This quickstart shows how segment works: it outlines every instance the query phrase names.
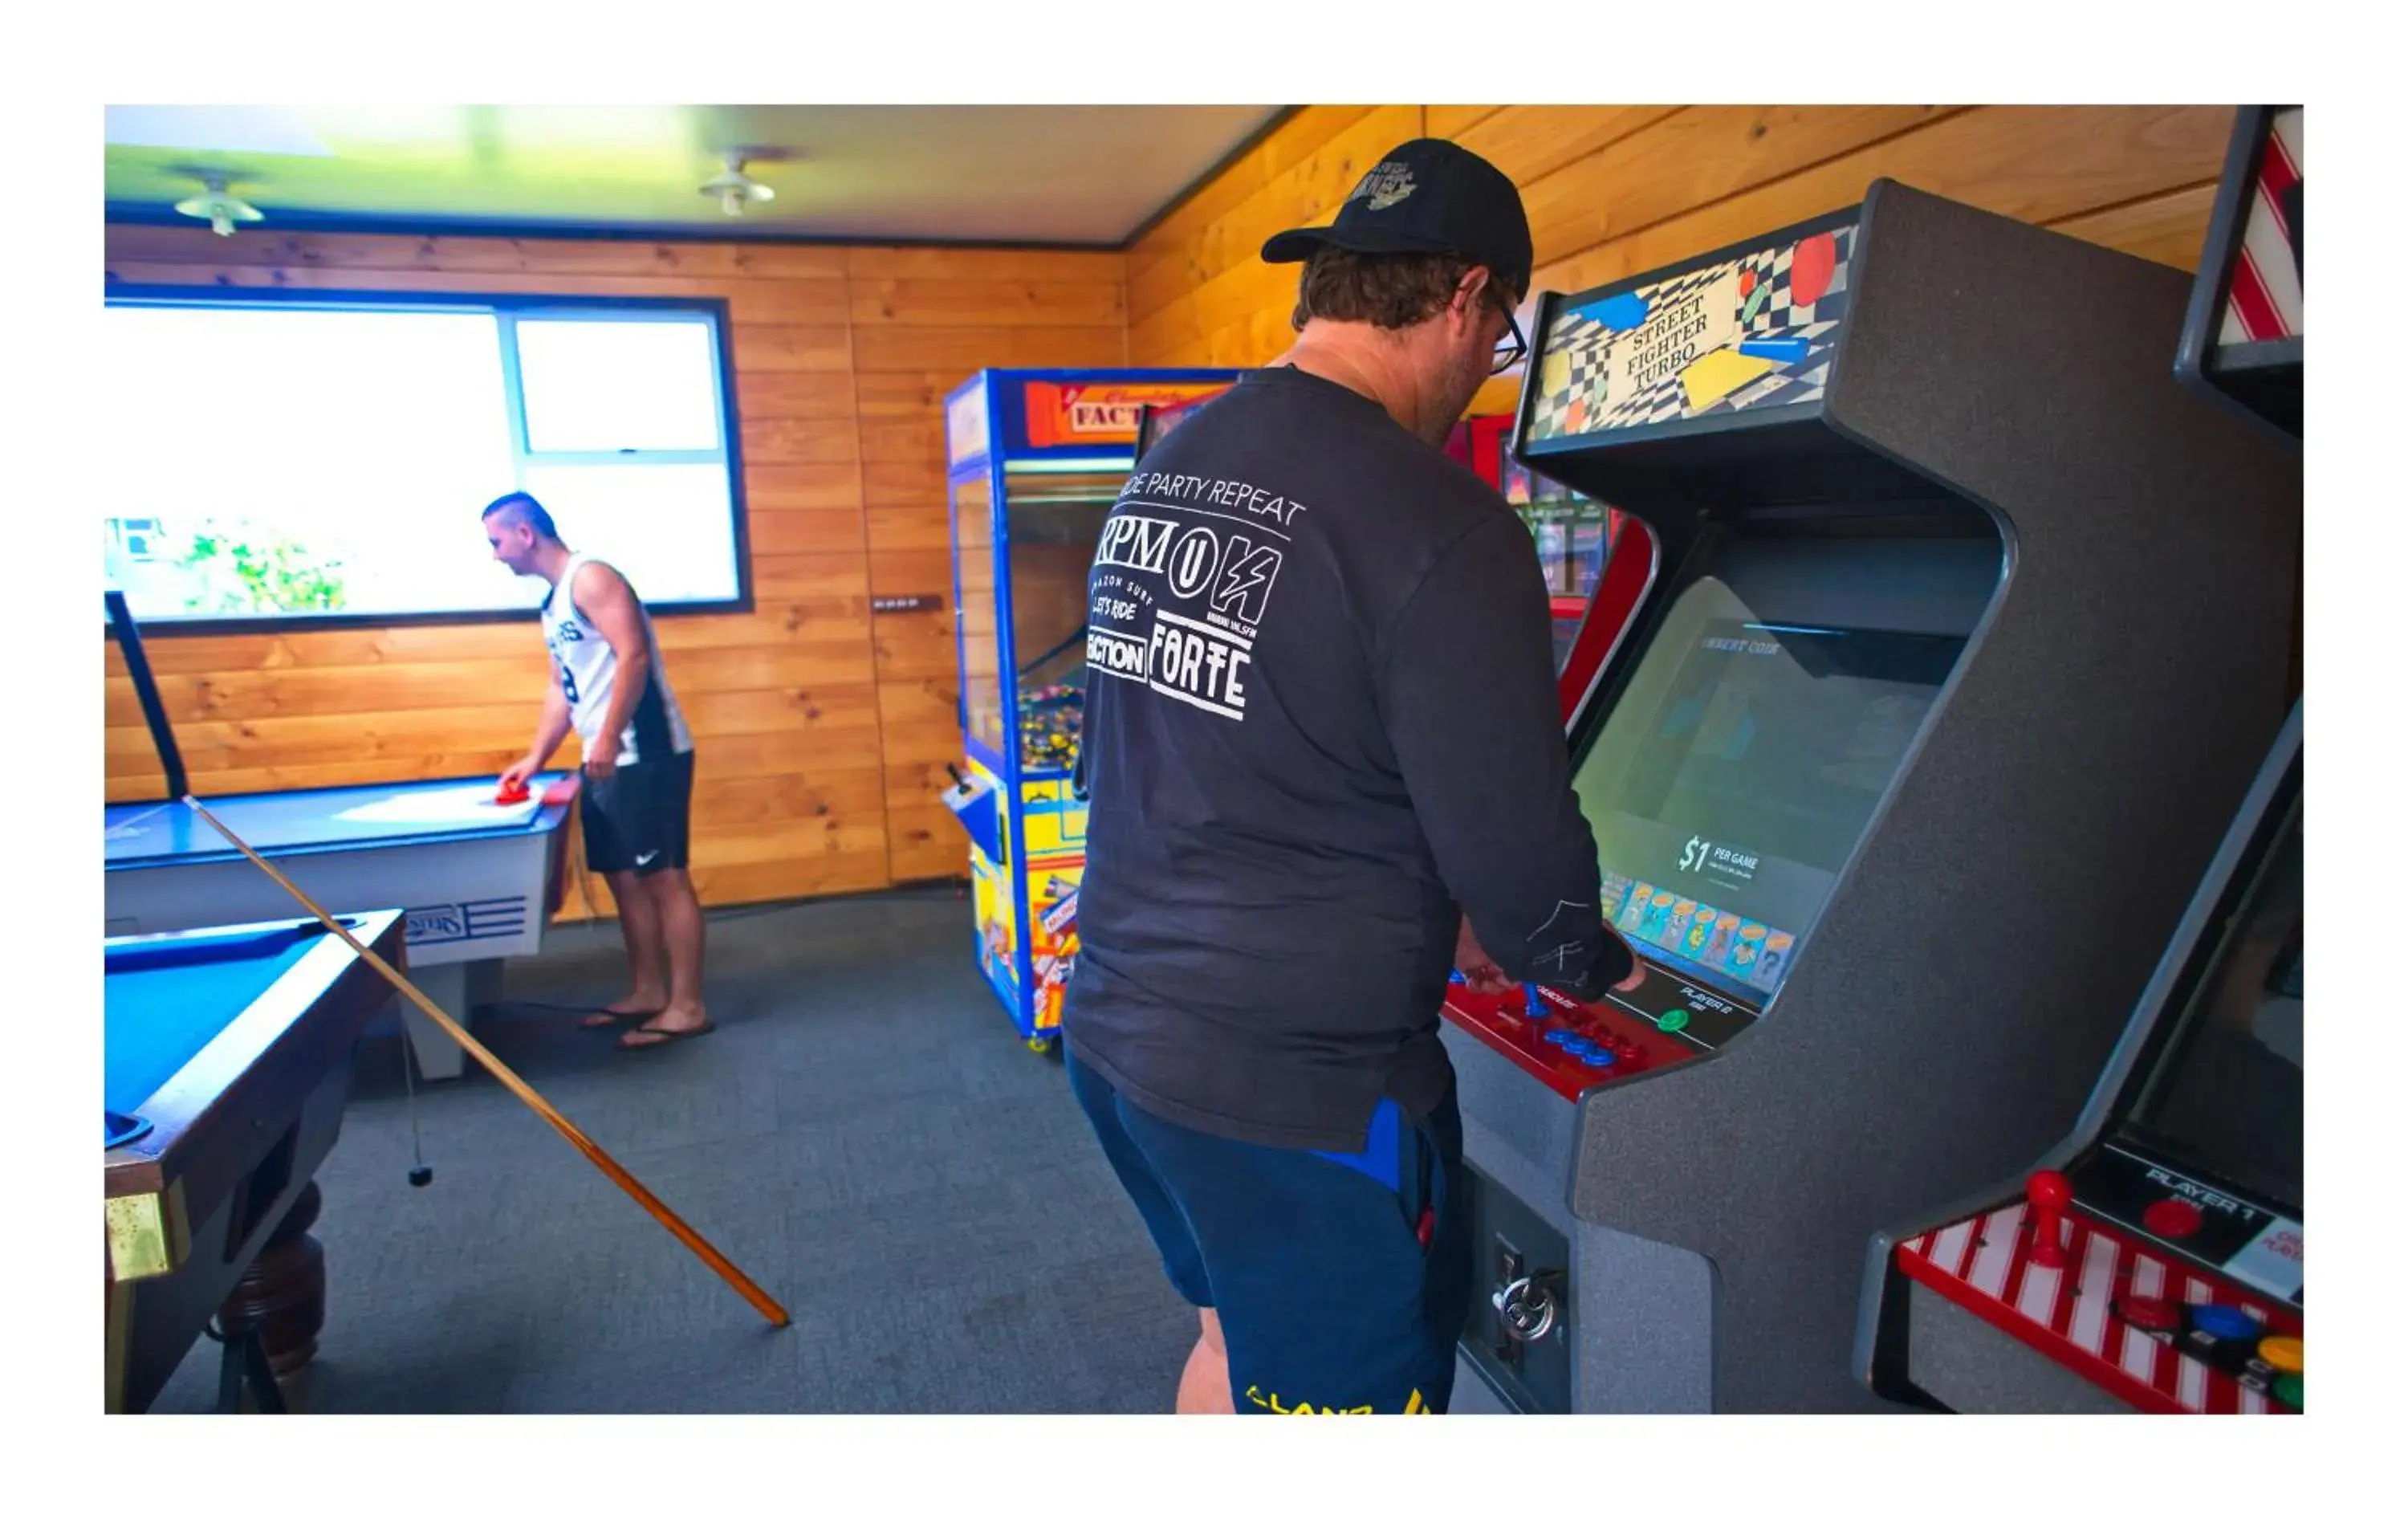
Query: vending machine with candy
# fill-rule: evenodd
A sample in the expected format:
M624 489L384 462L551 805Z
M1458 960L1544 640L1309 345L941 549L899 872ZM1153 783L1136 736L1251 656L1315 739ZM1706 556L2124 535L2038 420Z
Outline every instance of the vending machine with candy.
M1076 892L1084 864L1085 808L1073 789L1084 695L1087 579L1098 534L1133 466L1141 412L1218 391L1236 377L1227 371L1186 369L993 370L974 375L949 396L945 421L964 762L944 799L968 835L978 953L982 971L1032 1050L1052 1051L1058 1037L1062 993L1076 960Z

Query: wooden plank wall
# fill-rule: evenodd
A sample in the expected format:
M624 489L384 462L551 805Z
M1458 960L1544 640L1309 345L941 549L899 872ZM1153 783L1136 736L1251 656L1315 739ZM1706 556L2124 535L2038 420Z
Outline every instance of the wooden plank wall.
M1451 137L1482 153L1516 179L1533 225L1537 288L1576 291L1687 257L1848 204L1882 176L2186 269L2196 261L2233 115L2230 107L1306 107L1142 236L1127 255L1131 362L1146 365L1259 365L1287 346L1297 270L1260 263L1261 241L1284 227L1327 222L1353 184L1389 146L1419 135ZM1511 409L1519 381L1509 377L1483 394L1481 409Z
M730 301L756 605L751 615L671 617L657 623L666 665L698 738L694 874L706 901L717 905L878 888L894 881L964 873L964 840L937 796L959 751L943 475L942 397L982 365L1122 364L1127 344L1120 254L297 235L110 226L105 252L109 280L358 290L724 297ZM156 638L148 645L195 786L203 795L496 771L524 751L547 674L531 623ZM129 681L108 649L108 788L111 798L157 796L161 781ZM939 595L938 611L869 617L872 595ZM458 530L475 533L474 502L460 502Z

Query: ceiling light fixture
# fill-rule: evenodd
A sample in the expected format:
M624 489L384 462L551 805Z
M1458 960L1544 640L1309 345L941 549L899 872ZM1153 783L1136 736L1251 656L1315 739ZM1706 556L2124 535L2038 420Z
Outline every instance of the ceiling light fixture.
M699 187L702 194L718 196L724 214L730 217L742 217L746 202L766 202L774 198L774 189L744 173L745 154L731 150L723 154L724 171Z
M212 173L203 175L204 193L177 203L174 208L179 213L208 222L213 232L220 236L232 236L236 222L257 222L264 219L263 213L247 203L228 193L226 179L222 175Z

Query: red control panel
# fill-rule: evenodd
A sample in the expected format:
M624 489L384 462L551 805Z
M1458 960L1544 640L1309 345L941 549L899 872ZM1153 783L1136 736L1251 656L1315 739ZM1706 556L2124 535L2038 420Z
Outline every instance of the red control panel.
M1457 979L1449 985L1444 1009L1446 1016L1568 1099L1574 1100L1592 1086L1667 1067L1702 1053L1699 1046L1619 1008L1583 1002L1548 988L1518 983L1502 992L1483 992Z
M1895 1250L1895 1264L1905 1275L2144 1412L2282 1413L2301 1412L2303 1401L2303 1313L2296 1302L2247 1286L2228 1269L2209 1267L2193 1248L2201 1237L2202 1210L2186 1197L2160 1197L2144 1207L2141 1225L2114 1213L2120 1200L2113 1192L2098 1201L2061 1173L2042 1170L2031 1178L2025 1200L1967 1217L1906 1240ZM2239 1249L2265 1252L2260 1236L2283 1236L2278 1219Z

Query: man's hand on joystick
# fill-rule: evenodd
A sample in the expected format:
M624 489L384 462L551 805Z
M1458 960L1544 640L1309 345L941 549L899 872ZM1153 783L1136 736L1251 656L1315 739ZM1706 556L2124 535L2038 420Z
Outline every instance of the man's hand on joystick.
M1455 964L1469 987L1475 991L1493 994L1508 989L1513 982L1479 943L1467 914L1460 921Z

